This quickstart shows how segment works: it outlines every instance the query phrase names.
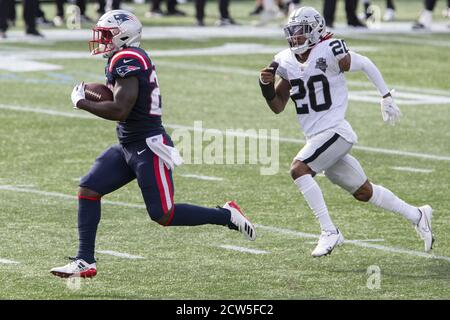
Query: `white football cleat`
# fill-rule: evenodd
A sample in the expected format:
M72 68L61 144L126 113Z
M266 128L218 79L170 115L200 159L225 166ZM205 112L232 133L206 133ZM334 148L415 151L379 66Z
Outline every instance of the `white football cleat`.
M421 216L419 221L415 228L418 234L424 241L424 248L425 252L430 252L435 239L433 238L431 223L433 210L431 206L425 205L417 209L421 212Z
M95 276L97 274L96 263L89 264L82 259L73 259L73 261L66 265L62 267L51 268L50 272L54 275L62 278L75 277L90 278Z
M229 201L222 207L230 211L231 215L231 222L237 227L240 232L242 232L247 239L252 241L256 239L256 232L254 227L250 221L242 212L240 208L235 201Z
M333 233L329 231L322 231L322 232L317 245L315 249L312 251L311 255L314 257L318 257L325 256L331 253L335 247L340 245L344 242L344 238L340 231L337 228L337 233Z

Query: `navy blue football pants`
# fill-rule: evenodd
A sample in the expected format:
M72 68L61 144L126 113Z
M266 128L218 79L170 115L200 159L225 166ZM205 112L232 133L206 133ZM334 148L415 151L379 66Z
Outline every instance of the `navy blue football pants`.
M226 225L234 229L234 225L230 225L230 211L220 208L208 208L186 204L173 204L174 189L172 173L158 156L151 151L144 140L137 142L113 145L102 153L95 161L89 172L80 180L80 186L96 192L103 196L120 188L136 178L151 219L165 226L172 225L194 225L209 224ZM166 133L164 137L167 145L173 146L173 142Z
M192 226L206 224L211 224L227 226L231 229L238 229L230 220L231 212L223 208L209 208L187 204L174 204L173 199L174 191L172 173L158 156L151 151L144 140L126 144L117 144L110 147L98 157L88 173L80 180L80 186L96 192L102 196L117 190L136 178L151 219L164 226ZM94 253L97 226L100 220L101 211L100 198L87 197L80 193L78 213L79 247L77 257L89 263L95 262ZM169 136L165 134L165 143L174 146Z
M119 144L113 145L103 152L95 161L88 174L83 177L80 182L80 187L84 187L94 191L102 195L108 194L118 189L136 179L140 188L148 211L152 219L159 222L165 213L169 212L173 205L173 198L174 190L171 170L168 170L161 159L151 151L144 140L123 145ZM171 216L165 218L165 225L170 224Z

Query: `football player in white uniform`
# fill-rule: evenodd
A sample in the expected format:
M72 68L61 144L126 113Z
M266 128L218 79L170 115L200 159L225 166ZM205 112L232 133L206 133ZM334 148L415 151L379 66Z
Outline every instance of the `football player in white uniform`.
M348 103L348 92L344 72L363 71L378 90L381 96L381 109L383 120L391 125L400 119L401 113L385 83L380 72L370 59L348 49L344 40L334 39L331 33L326 32L325 19L312 7L302 7L292 13L284 30L290 48L278 53L271 64L260 72L260 84L263 95L272 111L278 114L284 110L290 97L296 105L297 116L306 138L306 143L293 160L290 171L294 182L319 221L322 231L317 245L311 256L318 257L330 254L335 247L343 243L344 238L339 230L332 222L320 188L313 178L315 174L323 171L330 181L338 185L349 192L358 200L371 203L379 207L402 215L412 223L425 243L425 251L430 252L434 240L431 228L432 209L428 204L418 208L403 201L386 188L369 182L359 162L350 153L351 148L357 141L357 137L349 123L344 119Z

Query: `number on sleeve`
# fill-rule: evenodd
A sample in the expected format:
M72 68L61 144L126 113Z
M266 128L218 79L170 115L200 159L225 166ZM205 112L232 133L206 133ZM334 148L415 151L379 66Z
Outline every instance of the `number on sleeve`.
M344 40L335 40L331 42L330 41L329 45L332 49L333 54L336 56L341 54L346 53L349 51L347 46Z

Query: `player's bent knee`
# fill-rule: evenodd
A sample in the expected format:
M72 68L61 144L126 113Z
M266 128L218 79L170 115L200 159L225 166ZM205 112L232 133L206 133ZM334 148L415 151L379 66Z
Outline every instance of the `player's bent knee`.
M302 162L298 160L294 160L292 164L291 163L290 174L293 180L295 180L300 177L304 175L309 174L313 175L313 171L305 164Z
M357 200L364 202L368 202L372 196L373 192L371 183L367 180L353 195Z
M79 187L78 194L79 197L91 198L95 199L99 199L103 196L97 192L92 190L85 187Z
M169 226L173 211L173 207L166 212L160 207L153 206L148 210L150 218L154 221L163 226Z

